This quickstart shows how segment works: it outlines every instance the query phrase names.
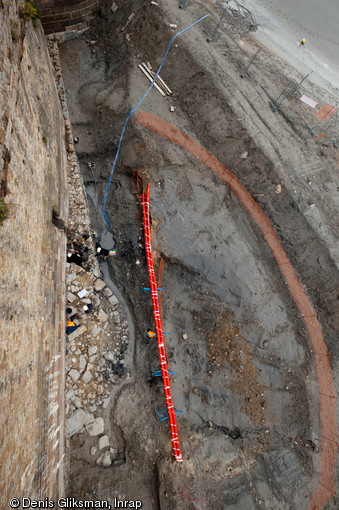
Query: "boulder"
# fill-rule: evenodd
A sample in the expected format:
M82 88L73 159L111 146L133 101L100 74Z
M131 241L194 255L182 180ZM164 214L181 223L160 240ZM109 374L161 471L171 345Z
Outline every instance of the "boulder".
M100 418L97 418L86 426L86 429L88 433L92 436L94 436L102 434L104 431L104 421L102 417L98 417Z
M66 421L66 434L70 437L80 431L85 426L90 424L94 419L93 415L80 408L75 411L71 415Z

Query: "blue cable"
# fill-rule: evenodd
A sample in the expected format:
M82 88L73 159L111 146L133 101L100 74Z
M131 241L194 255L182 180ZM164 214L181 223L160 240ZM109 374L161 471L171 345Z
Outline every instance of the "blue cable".
M148 94L152 88L163 66L165 60L172 44L175 39L180 35L211 15L207 14L184 29L174 35L169 44L162 60L158 70L154 77L152 82L147 91L134 107L132 108L128 114L124 124L122 130L119 140L117 151L113 164L110 175L105 194L103 204L103 214L105 219L108 226L108 232L110 228L110 223L106 215L105 206L112 178L120 151L122 141L128 120L137 107L141 104Z

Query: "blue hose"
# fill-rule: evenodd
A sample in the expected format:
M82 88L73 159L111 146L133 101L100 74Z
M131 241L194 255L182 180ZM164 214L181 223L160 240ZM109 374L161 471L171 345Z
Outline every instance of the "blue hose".
M112 178L118 158L121 146L122 141L128 120L137 107L141 104L148 94L152 88L163 66L165 60L172 44L175 39L180 35L211 15L207 14L184 29L174 35L169 44L162 60L158 70L154 77L152 82L148 89L143 96L138 102L130 111L127 116L124 124L122 130L119 140L118 146L116 154L111 171L105 194L103 202L103 214L105 219L108 226L108 231L110 228L110 223L106 215L105 206Z

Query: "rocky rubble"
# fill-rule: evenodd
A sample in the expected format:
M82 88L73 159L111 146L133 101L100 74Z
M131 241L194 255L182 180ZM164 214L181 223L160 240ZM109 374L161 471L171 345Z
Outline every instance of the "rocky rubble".
M70 316L76 315L81 317L80 320L75 319L78 328L66 338L67 367L66 386L66 416L68 417L78 409L82 409L93 414L106 406L112 385L117 383L121 376L129 376L124 367L124 353L128 344L128 327L127 322L122 315L118 300L104 282L75 264L70 263L67 269L68 300L71 310ZM93 303L93 310L87 315L83 309L83 305ZM85 297L78 297L82 290L87 290Z
M94 245L92 235L86 241L80 240L84 234L92 233L87 201L74 148L73 135L67 107L66 95L59 58L58 44L62 39L62 34L55 34L47 38L51 60L54 67L56 83L65 124L68 166L69 212L68 231L74 232L77 240L88 248L88 257L84 268L71 262L66 264L67 287L66 291L67 307L71 309L67 319L76 316L73 320L78 328L66 337L66 383L65 392L66 436L68 440L76 434L86 433L89 438L98 436L97 446L91 446L90 453L94 463L106 467L110 466L115 458L117 451L114 438L104 434L106 428L103 414L109 402L112 388L123 379L129 379L130 375L125 366L124 354L129 342L129 331L127 322L118 299L102 279L99 264L94 252ZM83 307L93 303L93 310L87 314Z

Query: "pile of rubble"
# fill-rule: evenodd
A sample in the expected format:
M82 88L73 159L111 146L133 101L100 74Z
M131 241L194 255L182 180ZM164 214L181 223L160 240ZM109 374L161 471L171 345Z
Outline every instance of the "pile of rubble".
M117 298L101 279L97 278L91 273L74 264L69 264L67 278L68 289L67 300L71 306L69 315L75 315L81 318L73 320L79 327L66 338L67 357L66 365L67 369L66 388L66 415L80 408L93 413L100 408L108 397L110 392L110 385L119 382L119 376L125 375L124 362L124 353L128 344L128 328L127 321L122 317ZM83 310L86 304L93 304L93 310L88 314Z
M102 435L105 430L105 419L101 416L108 405L113 385L118 384L122 378L129 379L130 375L124 366L124 356L129 340L127 323L120 308L118 299L102 280L91 273L72 263L68 264L67 273L69 315L80 317L73 320L79 327L66 338L66 436L71 437L75 434L86 431L91 436L99 436L96 446L91 446L90 451L92 456L97 454L96 463L108 467L116 457L118 450L115 444L113 448L107 435ZM86 304L93 304L93 308L88 315L83 309Z
M66 435L67 441L76 434L87 432L90 452L97 464L107 467L116 459L118 448L116 439L105 434L105 410L109 404L112 388L124 379L130 379L130 374L125 367L124 357L129 341L129 328L118 298L100 277L101 273L91 234L91 224L86 196L74 147L74 141L68 113L64 84L62 78L58 47L61 35L48 36L48 45L65 123L67 143L69 206L68 236L85 247L88 253L84 266L73 263L66 263L67 291L67 309L66 320L71 319L78 328L66 337L66 382L65 395ZM90 436L99 436L95 447ZM90 311L85 309L85 305L90 306ZM88 234L84 242L84 234Z

